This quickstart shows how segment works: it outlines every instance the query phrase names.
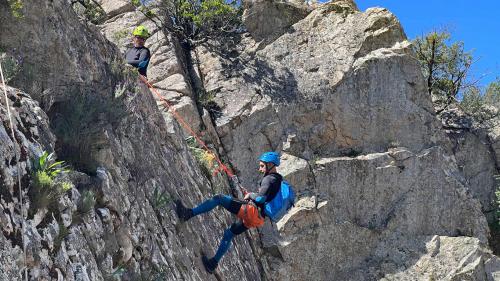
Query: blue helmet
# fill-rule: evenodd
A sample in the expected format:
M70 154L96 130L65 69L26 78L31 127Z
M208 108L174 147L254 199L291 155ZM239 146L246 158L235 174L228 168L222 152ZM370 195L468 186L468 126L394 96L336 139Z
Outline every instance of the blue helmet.
M260 156L259 161L261 161L267 163L272 163L276 166L279 166L280 164L280 158L278 153L276 152L265 152Z

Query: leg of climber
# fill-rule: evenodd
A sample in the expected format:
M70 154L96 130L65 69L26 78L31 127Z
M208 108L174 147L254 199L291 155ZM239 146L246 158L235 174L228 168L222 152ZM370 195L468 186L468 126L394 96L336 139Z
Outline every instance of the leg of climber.
M195 216L201 214L208 212L215 208L217 206L221 206L233 214L237 214L242 204L243 203L235 199L230 196L218 194L207 200L202 203L195 208L191 209L185 207L180 200L176 200L176 211L178 216L182 221L186 221Z
M229 228L224 231L224 234L219 246L218 250L213 258L208 258L206 255L202 256L202 261L204 265L207 272L212 273L214 272L218 265L218 264L223 256L230 248L233 237L245 232L248 228L244 226L243 221L239 221L232 224Z

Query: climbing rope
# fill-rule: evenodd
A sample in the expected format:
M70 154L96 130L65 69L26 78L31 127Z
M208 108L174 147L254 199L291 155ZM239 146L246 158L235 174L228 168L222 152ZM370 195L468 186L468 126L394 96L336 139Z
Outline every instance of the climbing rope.
M227 174L229 178L234 179L236 178L235 174L225 165L223 163L217 155L211 151L205 143L194 131L184 119L180 116L172 105L150 84L146 77L140 75L140 80L147 85L150 90L155 94L165 107L169 111L170 111L176 120L188 131L203 148L206 152L210 154L217 162L220 168Z
M19 190L19 197L21 216L21 242L23 246L23 263L25 279L27 281L28 279L26 261L26 244L24 243L25 227L24 212L25 214L22 196L21 173L19 163L20 160L19 153L16 151L15 146L16 141L15 136L13 123L8 98L6 85L1 64L0 65L0 74L4 93L5 97L5 101L7 110L7 114L9 119L10 128L11 130L12 140L14 144L14 149L16 156L16 165L18 182Z

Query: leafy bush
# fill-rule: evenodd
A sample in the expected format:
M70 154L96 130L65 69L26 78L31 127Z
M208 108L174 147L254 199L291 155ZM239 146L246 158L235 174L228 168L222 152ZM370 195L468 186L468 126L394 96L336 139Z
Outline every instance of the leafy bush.
M488 126L492 126L495 124L488 122L499 116L500 102L500 77L494 82L490 83L486 88L472 87L465 92L462 99L459 104L462 109L465 113L473 118L480 124L484 123Z
M58 224L59 228L58 234L57 236L54 240L54 250L52 251L56 252L60 249L63 241L69 234L70 232L68 228L61 223Z
M32 177L32 182L30 192L31 201L32 201L36 211L36 209L44 208L49 206L58 200L62 195L74 186L71 182L60 180L60 176L69 171L67 167L64 163L64 161L55 161L53 153L49 153L45 151L34 163L34 169Z
M40 157L34 163L34 170L38 172L43 172L45 173L52 178L54 178L61 174L69 171L67 167L66 165L65 167L64 161L55 161L53 152L49 154L47 151L44 151Z
M207 40L226 35L242 29L242 24L241 20L242 10L240 2L236 1L214 0L178 0L168 1L166 0L158 1L153 4L152 1L131 0L131 3L135 5L143 14L157 24L160 28L165 28L170 32L177 35L177 37L187 44L191 49L196 45L207 41Z
M8 1L12 15L17 18L23 18L24 16L22 12L24 5L22 0L8 0Z
M82 193L77 209L80 214L85 215L89 213L94 207L96 203L96 200L94 192L90 190L87 190Z
M77 211L73 213L72 222L72 224L77 224L83 222L83 218L88 214L89 214L91 210L93 210L96 204L96 200L94 192L90 190L87 190L82 193L78 203L77 206Z
M415 55L420 64L422 71L427 82L428 92L432 96L438 113L447 109L450 104L454 103L456 99L468 89L478 83L470 78L469 71L474 61L472 52L464 50L464 43L460 41L456 42L451 42L451 34L446 31L434 31L415 39L412 44Z
M53 181L53 180L46 172L42 171L37 171L34 178L34 182L35 186L37 186L42 189L49 188L54 184Z
M153 207L158 210L160 210L167 206L167 204L171 201L171 197L164 191L165 192L160 192L158 187L157 186L154 190L153 195Z
M211 178L213 172L219 169L219 166L215 158L214 154L203 149L197 147L196 141L194 137L190 136L186 140L191 153L195 158L199 165L201 170L207 178Z
M4 79L8 82L13 78L19 73L21 69L21 65L20 61L11 56L10 56L5 53L0 53L0 62L4 76Z
M203 1L189 0L179 1L179 13L180 17L187 21L191 22L199 29L204 29L206 32L212 29L225 28L231 27L238 24L237 18L238 12L237 4L235 1L231 2L227 2L223 0L207 0Z
M73 7L76 13L83 17L89 21L95 24L99 24L103 23L107 16L103 8L94 0L76 0L72 1Z
M121 30L120 30L114 33L113 36L112 36L114 40L119 41L122 39L123 39L130 36L131 32L129 30L125 29Z

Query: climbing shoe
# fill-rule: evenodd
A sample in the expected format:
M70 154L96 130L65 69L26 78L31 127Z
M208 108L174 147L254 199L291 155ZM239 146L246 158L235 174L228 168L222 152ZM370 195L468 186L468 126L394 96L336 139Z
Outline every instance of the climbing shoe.
M210 259L205 255L202 256L202 261L204 266L206 270L209 274L213 274L213 273L216 269L218 265L217 261L213 258Z
M182 200L177 200L175 201L176 207L176 211L177 215L182 222L184 222L188 220L193 217L193 214L192 209L186 208L181 201Z

